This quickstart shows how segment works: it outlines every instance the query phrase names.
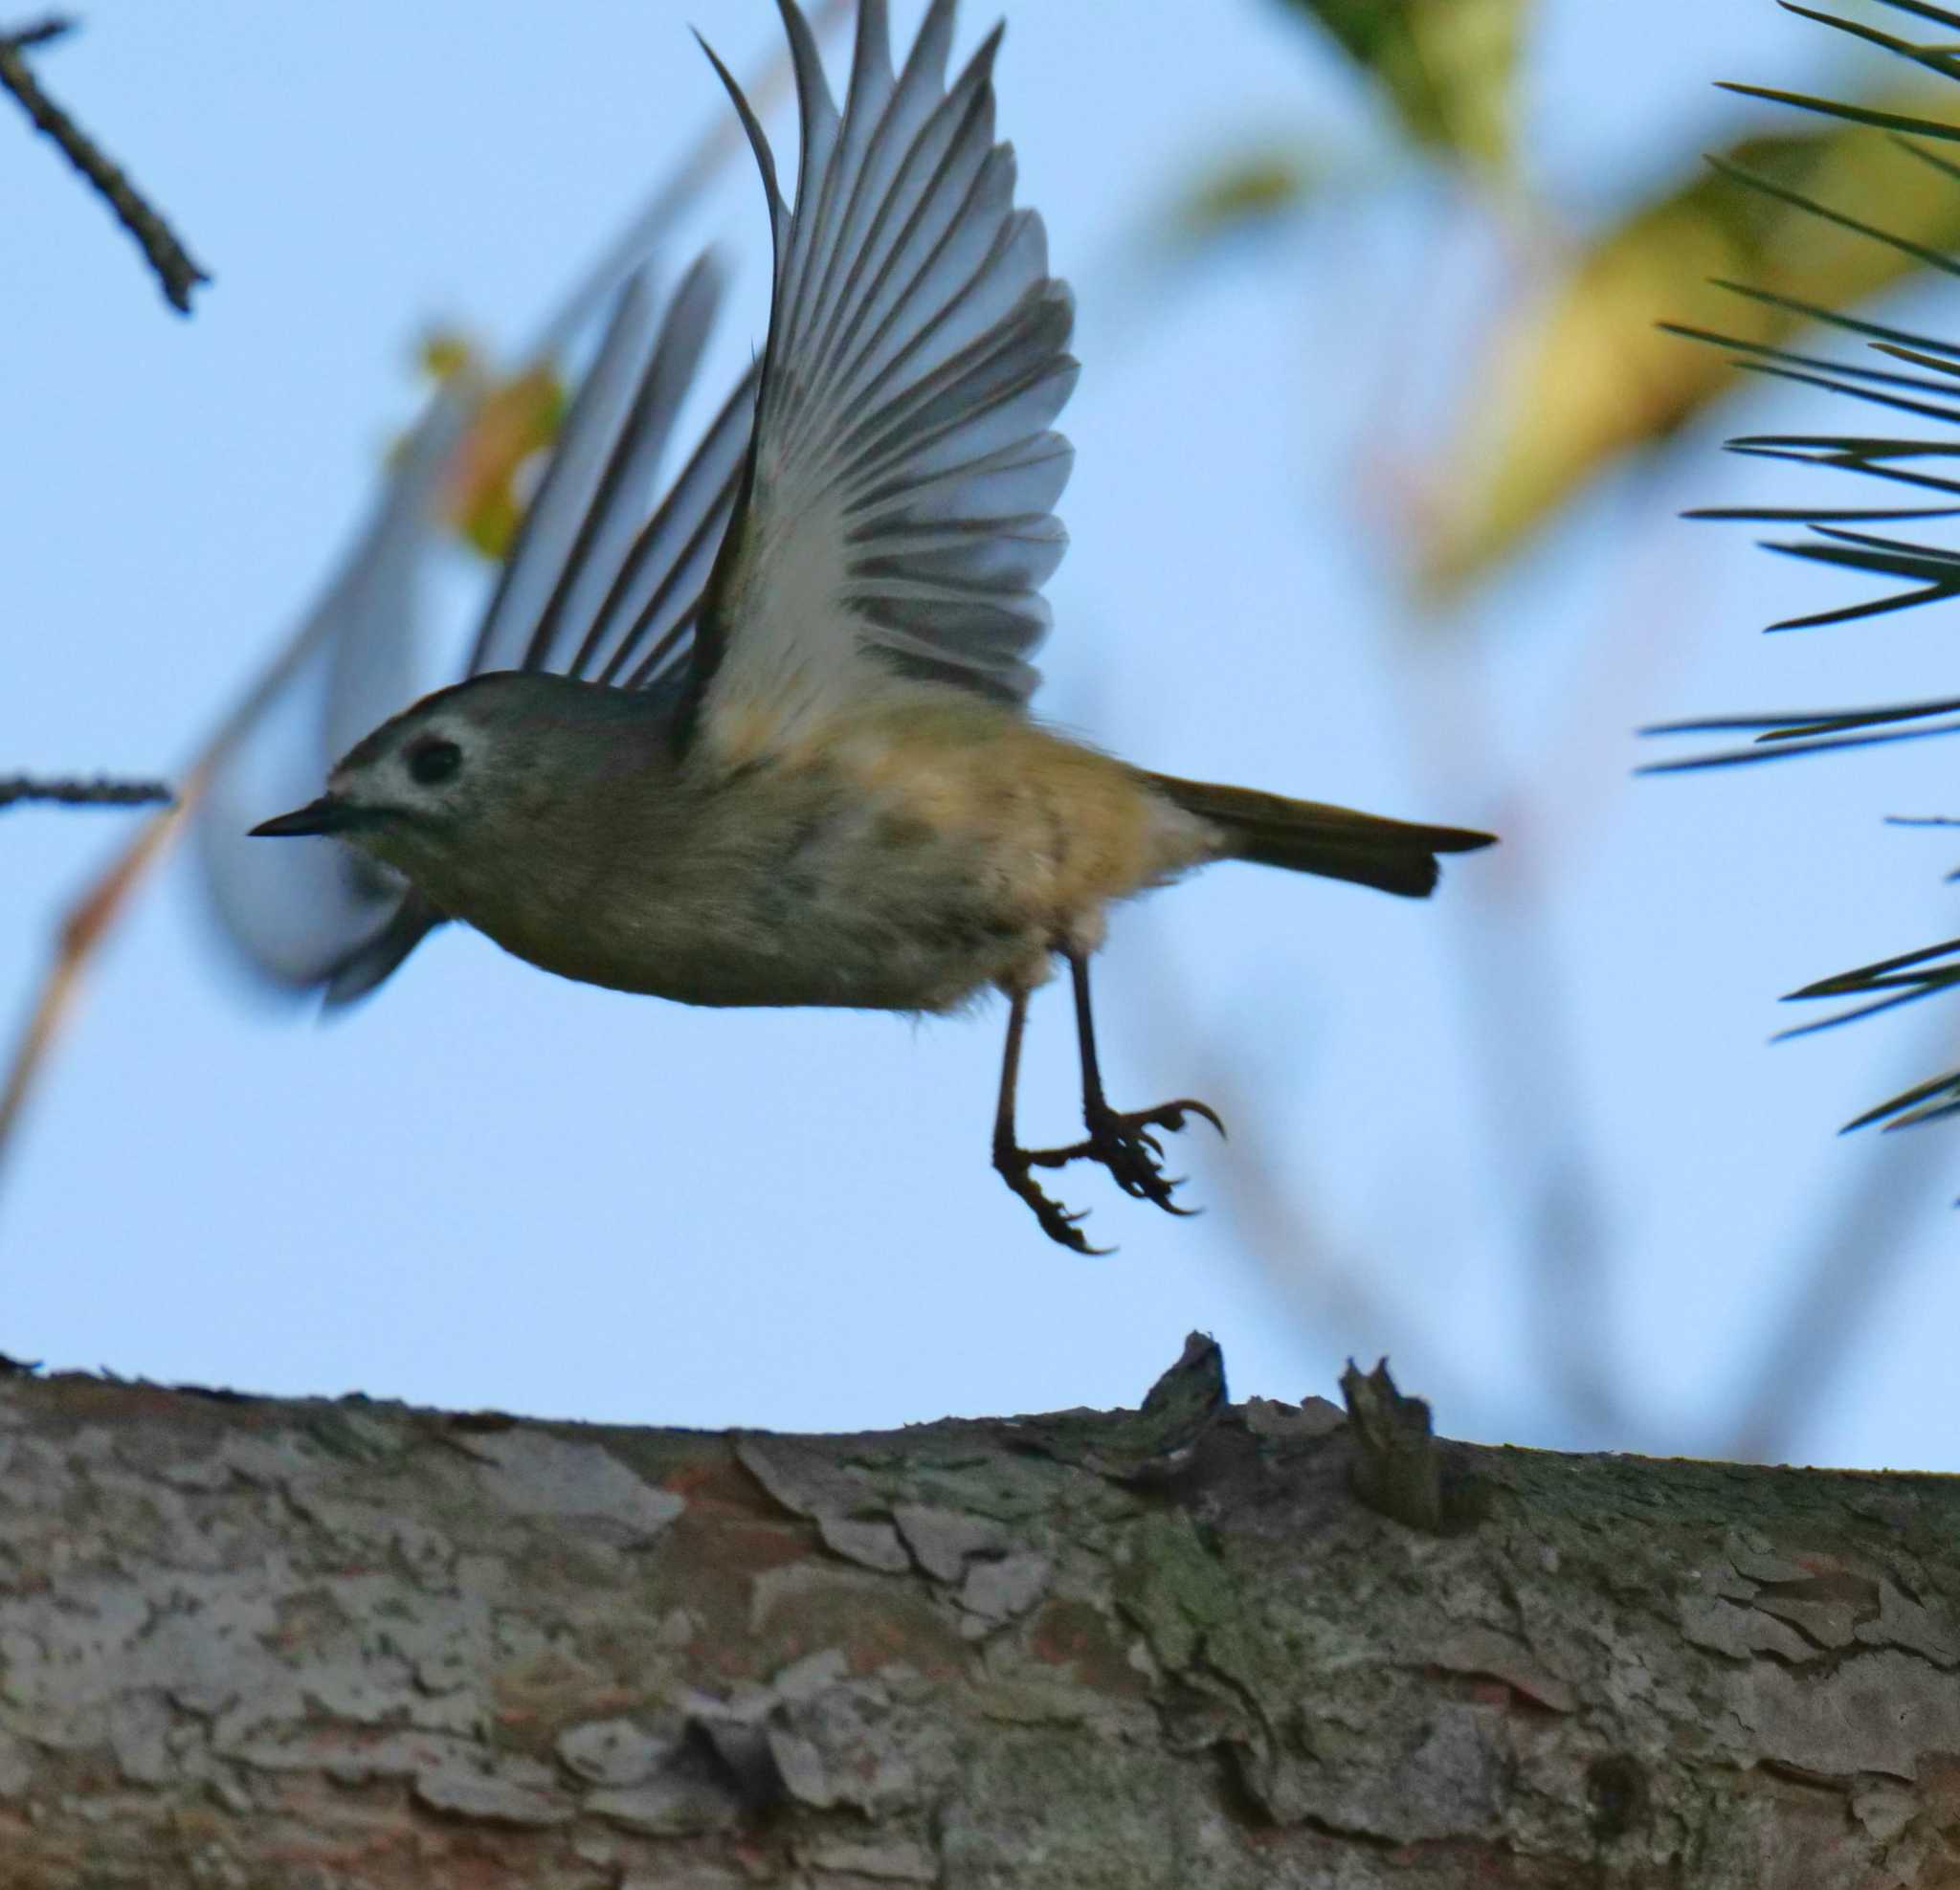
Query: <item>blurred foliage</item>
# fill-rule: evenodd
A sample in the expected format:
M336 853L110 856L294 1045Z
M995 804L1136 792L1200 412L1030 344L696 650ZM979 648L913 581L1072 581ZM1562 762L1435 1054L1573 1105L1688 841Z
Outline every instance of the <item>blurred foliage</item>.
M1625 456L1661 443L1730 390L1742 367L1734 357L1688 346L1662 326L1725 331L1740 341L1770 347L1925 269L1960 237L1960 194L1895 134L1923 128L1939 95L1926 80L1838 103L1737 84L1729 90L1827 115L1827 122L1732 140L1708 170L1686 176L1699 152L1680 153L1681 176L1602 230L1571 243L1540 240L1556 216L1515 162L1520 83L1537 14L1526 0L1281 0L1327 37L1392 105L1410 148L1497 189L1490 201L1526 233L1533 267L1462 379L1459 411L1422 468L1423 501L1408 534L1413 569L1433 601L1446 601L1526 547L1597 475ZM1365 176L1378 186L1383 167L1323 165L1276 146L1225 157L1169 209L1167 222L1187 250L1193 239L1276 223ZM1865 25L1826 21L1944 77L1960 75L1953 46L1911 47ZM1919 18L1940 19L1918 0L1876 0ZM1726 283L1763 292L1746 306L1727 292ZM1897 233L1900 245L1863 232L1862 224Z
M457 451L445 480L439 514L442 523L488 560L500 563L510 547L525 505L524 478L536 457L555 437L564 415L568 394L561 375L541 366L488 385ZM467 338L453 330L437 329L424 337L419 349L420 366L438 385L482 371L480 358Z
M1285 0L1289 8L1312 19L1370 77L1394 108L1414 142L1495 173L1509 168L1514 147L1517 70L1528 0Z
M1934 252L1960 242L1960 189L1895 141L1858 124L1738 141L1704 173L1648 203L1579 249L1550 286L1502 324L1483 375L1434 476L1438 500L1427 524L1422 574L1435 591L1448 593L1511 555L1616 456L1661 441L1729 389L1741 368L1731 355L1684 345L1657 323L1725 332L1743 342L1772 345L1790 339L1808 320L1793 303L1832 311L1851 306L1926 267L1921 256L1854 226L1876 224ZM1901 112L1925 101L1917 94L1871 102ZM1755 288L1782 300L1738 299L1729 284ZM1825 204L1846 222L1827 220L1809 204Z

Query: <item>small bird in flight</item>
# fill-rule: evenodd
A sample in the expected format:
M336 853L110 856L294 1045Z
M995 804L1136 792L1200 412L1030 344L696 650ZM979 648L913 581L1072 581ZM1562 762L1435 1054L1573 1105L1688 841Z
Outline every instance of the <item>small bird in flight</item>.
M266 836L335 834L399 878L385 922L331 973L330 1002L371 990L444 919L470 923L515 954L567 977L690 1003L947 1012L996 988L1009 1002L992 1164L1056 1241L1089 1252L1081 1228L1035 1177L1080 1159L1101 1164L1125 1192L1178 1213L1158 1134L1215 1114L1191 1099L1126 1113L1108 1104L1099 1070L1088 974L1109 905L1217 859L1245 859L1422 898L1437 880L1437 855L1485 847L1493 836L1148 773L1041 725L1026 707L1038 678L1027 660L1051 620L1040 591L1066 545L1054 510L1073 459L1054 422L1076 382L1070 290L1050 275L1040 217L1014 205L1014 159L993 137L996 29L948 85L954 0L934 0L900 70L892 62L885 0L863 0L841 113L796 0L782 0L802 123L793 209L783 199L769 145L739 87L710 50L761 167L774 239L772 300L766 346L657 504L653 475L714 316L720 279L704 256L659 311L643 278L623 292L482 619L466 676L375 728L333 768L322 798L252 830ZM1082 1080L1083 1139L1058 1149L1023 1148L1013 1126L1016 1080L1029 997L1060 957L1072 979Z

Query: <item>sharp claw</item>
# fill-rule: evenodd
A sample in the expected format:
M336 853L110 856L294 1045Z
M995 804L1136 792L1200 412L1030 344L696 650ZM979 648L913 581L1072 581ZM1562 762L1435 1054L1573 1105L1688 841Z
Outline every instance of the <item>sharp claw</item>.
M1227 1134L1219 1115L1207 1104L1194 1099L1181 1099L1175 1101L1165 1104L1142 1117L1143 1121L1162 1121L1164 1125L1173 1130L1182 1129L1188 1116L1194 1115L1203 1119L1222 1136Z
M1217 1113L1209 1106L1199 1101L1192 1101L1187 1102L1184 1106L1210 1123L1222 1139L1229 1139L1226 1128Z
M1030 1167L1038 1157L1037 1151L996 1151L995 1166L1012 1190L1029 1206L1045 1234L1058 1243L1085 1256L1097 1256L1116 1250L1091 1247L1077 1225L1087 1218L1089 1210L1069 1211L1049 1195L1031 1179Z
M1182 1130L1191 1115L1200 1116L1223 1137L1227 1131L1213 1108L1194 1099L1182 1099L1146 1110L1123 1113L1103 1109L1091 1116L1084 1140L1065 1146L1039 1150L1014 1150L1006 1158L996 1155L996 1164L1013 1190L1027 1202L1051 1238L1085 1255L1103 1255L1117 1250L1091 1248L1076 1227L1087 1212L1069 1212L1044 1193L1032 1180L1032 1167L1059 1168L1079 1159L1094 1160L1105 1168L1125 1195L1153 1203L1167 1212L1189 1217L1202 1211L1176 1203L1171 1197L1187 1177L1167 1178L1161 1170L1165 1145L1153 1129L1174 1134Z
M1070 1212L1057 1207L1054 1212L1060 1224L1058 1228L1048 1228L1045 1219L1043 1225L1053 1237L1072 1250L1084 1256L1094 1257L1104 1256L1117 1251L1114 1247L1102 1248L1091 1246L1077 1225L1088 1218L1089 1210Z

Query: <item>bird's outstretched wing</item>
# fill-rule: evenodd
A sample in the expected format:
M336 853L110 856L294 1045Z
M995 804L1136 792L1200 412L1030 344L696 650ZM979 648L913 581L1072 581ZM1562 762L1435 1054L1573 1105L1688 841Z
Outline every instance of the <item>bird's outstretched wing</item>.
M783 202L768 144L733 77L715 60L747 131L768 190L774 245L773 300L753 427L738 501L697 624L689 684L693 711L708 737L760 712L782 725L846 700L896 674L952 684L1015 704L1037 679L1025 659L1050 621L1039 589L1061 559L1066 535L1051 511L1070 473L1071 448L1049 427L1071 392L1078 367L1067 351L1074 306L1066 284L1050 278L1040 217L1013 205L1014 158L993 136L996 28L950 87L945 79L955 7L934 0L902 71L893 72L885 0L861 0L847 105L839 114L796 0L778 0L792 52L802 127L794 211Z
M660 314L644 277L634 278L619 299L577 393L481 622L468 673L523 668L633 687L650 686L679 664L738 490L749 433L758 369L746 374L658 504L648 513L662 452L691 384L722 293L720 270L707 255L697 260Z

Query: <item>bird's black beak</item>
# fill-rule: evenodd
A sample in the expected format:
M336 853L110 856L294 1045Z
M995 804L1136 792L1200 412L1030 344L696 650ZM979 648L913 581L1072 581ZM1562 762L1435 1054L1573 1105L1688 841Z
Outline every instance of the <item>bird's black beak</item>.
M252 836L282 837L334 834L345 831L359 823L359 812L330 796L323 796L302 808L262 822L249 831Z

